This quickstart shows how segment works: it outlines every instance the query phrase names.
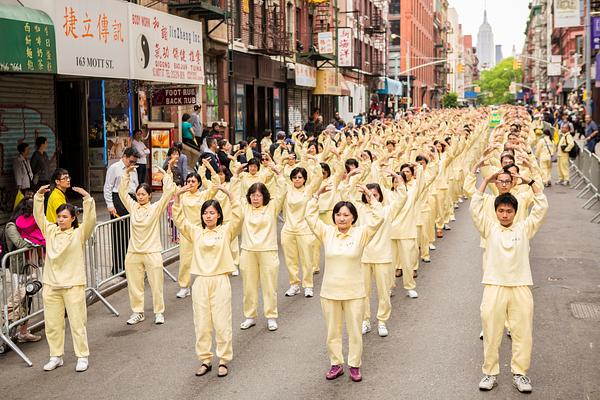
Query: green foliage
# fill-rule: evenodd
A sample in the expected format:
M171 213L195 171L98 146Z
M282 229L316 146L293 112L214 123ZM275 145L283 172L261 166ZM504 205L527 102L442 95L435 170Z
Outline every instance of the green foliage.
M445 108L457 108L458 106L458 97L457 93L453 92L449 92L444 95L442 99L442 107Z
M481 79L475 83L481 88L481 93L478 100L479 103L486 105L511 104L515 102L515 96L509 90L511 82L522 83L523 73L521 68L513 69L514 57L509 57L504 59L492 69L486 70L481 72Z

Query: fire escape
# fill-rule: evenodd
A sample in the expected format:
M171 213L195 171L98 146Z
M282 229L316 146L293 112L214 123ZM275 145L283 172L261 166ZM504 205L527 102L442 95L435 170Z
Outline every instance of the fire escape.
M365 20L364 25L364 31L370 38L370 42L373 49L372 55L369 66L363 66L363 69L375 76L386 76L387 67L386 44L387 22L383 16L383 11L386 4L386 0L374 0L373 3L374 6L372 14L369 19Z
M270 56L279 56L283 57L293 55L293 48L291 47L292 33L286 31L286 18L285 11L278 3L271 2L263 8L263 14L259 24L260 28L259 36L256 48L251 49L254 52Z

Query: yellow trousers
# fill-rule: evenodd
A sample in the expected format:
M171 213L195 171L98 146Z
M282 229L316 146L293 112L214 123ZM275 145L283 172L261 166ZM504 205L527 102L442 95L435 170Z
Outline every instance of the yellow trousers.
M245 318L256 318L258 305L258 293L259 285L262 290L264 314L266 318L278 318L277 303L277 288L279 265L279 260L277 251L250 251L242 249L240 260L240 271L243 283L243 310Z
M370 301L372 281L373 277L376 283L378 302L377 318L379 322L385 322L390 319L391 309L391 300L390 295L391 283L394 278L394 268L392 263L362 263L366 293L364 315L363 320L370 320L371 315L370 310Z
M364 298L345 300L334 300L321 298L321 304L327 328L327 350L331 365L340 365L344 364L344 358L342 349L343 325L345 321L349 344L348 357L348 366L360 368L363 348L362 337L362 323L364 311Z
M240 263L240 253L239 242L239 238L236 236L231 242L231 252L235 266L238 267Z
M178 283L181 288L189 288L191 281L191 277L190 273L193 249L192 244L182 235L180 235L179 262Z
M435 224L437 229L442 229L447 220L449 220L449 216L447 216L448 210L448 189L437 189L436 198L436 217Z
M228 273L214 276L197 276L194 281L192 289L192 299L196 340L195 349L198 359L203 363L210 365L214 354L211 352L213 329L215 330L216 354L219 359L219 364L228 364L233 358L232 335L232 321L231 288Z
M513 374L526 375L530 366L532 346L533 310L533 297L529 286L518 286L514 287L491 285L485 285L480 309L484 338L484 362L482 368L483 373L487 375L499 375L499 350L503 336L506 318L511 329L512 343L512 351L511 370Z
M66 288L53 287L48 285L44 285L42 294L44 305L44 316L46 337L49 347L51 357L61 357L64 353L65 327L65 309L68 317L70 329L73 342L74 352L77 357L89 357L89 351L86 326L87 322L87 314L85 292L85 288L83 285Z
M570 177L569 168L569 158L568 154L564 155L559 155L557 160L557 164L558 174L559 180L566 181L568 181Z
M165 309L163 293L164 280L163 269L163 262L161 254L157 252L148 254L132 253L128 252L125 259L125 268L128 284L128 290L131 308L133 312L144 313L144 274L146 274L151 290L153 302L153 313L163 313Z
M288 271L290 285L300 285L300 282L304 288L313 288L313 273L315 269L314 258L314 253L316 237L312 234L306 235L291 234L282 232L281 237L281 242L283 249L286 264ZM302 264L302 282L299 276L300 264Z
M420 256L422 259L425 258L429 258L430 256L429 244L430 242L427 232L427 231L422 224L417 226L418 234L418 244Z
M417 239L400 239L398 240L393 240L394 260L396 260L395 270L402 269L403 285L405 290L411 290L416 288L416 283L413 277L413 271L418 270L419 258L419 253L417 247ZM395 282L393 286L395 288Z
M544 184L551 181L552 169L552 163L551 159L547 159L549 160L541 160L539 163L540 168L541 172L541 176Z

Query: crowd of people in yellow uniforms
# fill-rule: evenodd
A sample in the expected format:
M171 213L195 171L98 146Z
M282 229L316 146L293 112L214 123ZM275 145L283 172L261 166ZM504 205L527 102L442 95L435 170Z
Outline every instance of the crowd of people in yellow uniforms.
M416 282L420 261L430 263L436 240L443 237L455 219L454 210L468 197L472 197L473 218L481 234L485 291L482 312L486 383L497 373L498 323L505 314L514 340L524 343L515 359L514 374L526 378L531 327L526 325L528 315L501 313L501 307L526 299L527 290L505 291L503 287L527 287L529 280L502 275L495 281L496 261L504 250L496 248L497 235L505 235L495 228L498 198L512 196L516 202L514 223L525 226L522 234L532 238L543 216L542 188L549 179L546 162L556 145L545 136L537 137L529 114L519 107L502 107L503 123L489 130L491 109L444 110L408 115L400 121L378 121L366 125L338 130L332 125L313 137L296 130L289 140L281 139L257 157L255 143L247 148L244 160L237 157L242 151L230 155L231 165L215 171L208 162L201 163L201 171L189 173L182 188L174 184L170 167L164 172L162 196L158 202L150 203L152 191L145 183L137 187L135 201L126 194L132 167L125 168L118 193L131 215L131 238L125 262L132 314L127 323L133 325L144 321L144 273L152 291L156 324L165 324L161 248L158 233L160 215L174 195L173 220L181 235L178 298L192 297L196 335L196 353L201 365L196 375L204 375L212 369L212 334L215 329L220 376L226 376L233 356L230 276L241 271L244 320L240 327L243 331L257 324L260 292L268 330L278 330L278 277L280 266L278 237L281 243L290 285L284 295L314 297L314 276L320 272L321 250L325 261L320 297L327 328L327 348L331 366L325 377L332 380L343 374L342 327L345 323L349 341L348 363L352 381L361 381L362 336L371 330L370 291L374 280L377 290L377 331L380 337L389 336L387 322L392 314L391 299L399 276L407 296L417 298ZM477 173L482 175L483 184L476 190ZM279 234L278 222L281 217L284 223ZM532 205L535 219L527 215ZM521 247L519 257L527 255ZM522 275L528 264L518 271Z

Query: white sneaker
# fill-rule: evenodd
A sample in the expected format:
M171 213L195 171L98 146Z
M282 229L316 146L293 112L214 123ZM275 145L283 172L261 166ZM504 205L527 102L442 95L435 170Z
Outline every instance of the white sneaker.
M430 250L436 250L437 248L434 244L430 244L429 247Z
M462 197L459 197L458 200L459 203L463 203L464 201Z
M482 329L479 336L480 340L483 340L484 336L483 330Z
M524 375L519 375L515 374L514 376L513 374L513 384L517 389L520 392L525 393L529 393L532 391L532 387L530 378Z
M448 224L444 224L443 229L443 230L450 231L451 229L451 228Z
M454 205L454 209L458 209L459 207L459 206L456 202Z
M285 296L287 297L291 297L296 295L300 293L301 289L299 285L291 285L289 289L285 292Z
M482 379L479 384L479 389L484 391L488 391L493 389L497 384L497 380L496 376L490 375L485 375Z
M239 276L240 274L239 268L236 265L236 270L230 274L233 276Z
M268 331L275 331L279 328L278 327L276 319L271 319L273 318L267 320Z
M371 331L371 325L370 321L367 320L362 322L362 333L363 335Z
M89 365L89 362L87 357L81 357L77 359L76 369L75 367L76 372L83 372L87 370Z
M143 313L136 313L134 312L127 321L127 324L130 325L134 325L145 320L145 317Z
M418 298L418 293L414 290L408 290L407 293L408 297L413 298Z
M43 371L51 371L59 367L63 366L63 361L62 357L50 357L50 359L48 363L44 365L43 369L45 370Z
M183 288L180 288L176 295L177 298L184 298L190 296L191 292L191 289L182 287Z
M164 314L160 313L156 313L158 314L155 314L155 319L154 323L158 325L164 324L165 321Z
M387 337L388 335L388 330L385 324L383 323L379 323L378 326L378 333L380 337Z
M243 330L245 330L256 325L255 320L251 318L247 318L240 324L240 328Z
M307 298L312 298L314 295L313 288L305 288L304 291L304 296Z
M450 219L450 221L455 222L453 221L457 221L456 220L455 216L451 216Z
M389 293L390 298L395 296L395 292L392 288L391 290L390 288Z

